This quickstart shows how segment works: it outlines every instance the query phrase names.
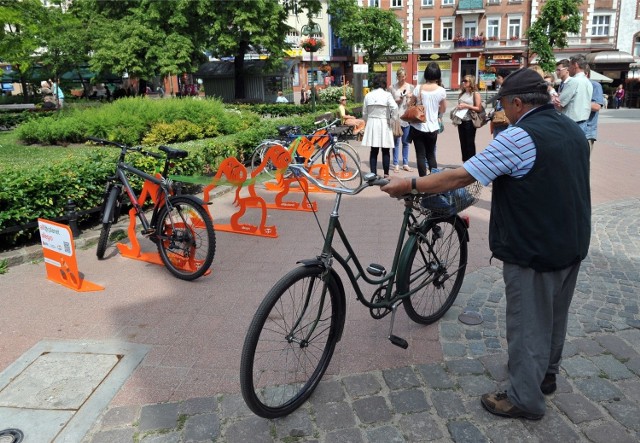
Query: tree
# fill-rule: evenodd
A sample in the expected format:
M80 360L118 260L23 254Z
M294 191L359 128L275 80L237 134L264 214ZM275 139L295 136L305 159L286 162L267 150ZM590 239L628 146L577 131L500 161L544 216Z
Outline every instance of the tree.
M24 0L20 1L10 0L0 0L0 22L4 24L0 31L0 53L3 61L10 64L20 79L24 96L24 102L28 101L27 74L34 65L35 60L33 55L43 44L39 31L46 19L46 11L40 0Z
M541 9L540 15L527 31L527 35L529 39L529 56L537 55L539 64L545 72L553 72L555 68L555 58L553 52L553 48L561 49L568 46L567 33L579 33L581 29L582 18L582 14L578 7L583 3L583 0L547 0Z
M355 47L360 47L365 53L365 60L368 65L370 76L373 72L373 66L385 53L406 51L407 46L403 38L402 28L395 14L391 11L373 7L362 8L357 6L356 0L331 0L328 12L331 16L331 24L336 35L343 39L346 44Z
M216 6L212 25L210 29L211 45L210 51L214 57L234 57L235 98L240 99L245 98L244 81L244 64L245 56L252 51L258 54L268 54L268 68L277 65L282 58L285 50L290 48L285 41L285 37L290 28L286 23L288 12L298 13L306 9L308 18L321 10L320 0L288 0L281 3L277 0L254 0L250 1L236 0L214 2Z

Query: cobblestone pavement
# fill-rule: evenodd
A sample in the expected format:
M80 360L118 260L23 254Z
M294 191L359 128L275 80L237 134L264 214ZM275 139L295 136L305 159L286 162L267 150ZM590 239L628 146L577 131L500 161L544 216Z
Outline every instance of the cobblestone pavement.
M596 206L593 213L593 235L589 256L583 263L573 303L563 363L556 393L548 397L546 416L538 422L496 418L482 409L478 396L502 386L506 378L506 352L503 286L499 262L468 275L456 302L439 324L444 362L325 378L308 403L286 418L273 420L259 419L247 409L240 395L221 395L173 403L109 408L85 439L86 443L147 442L381 442L576 442L640 442L640 320L638 295L640 291L640 199L631 199ZM466 309L482 313L484 322L474 327L460 323L457 316Z

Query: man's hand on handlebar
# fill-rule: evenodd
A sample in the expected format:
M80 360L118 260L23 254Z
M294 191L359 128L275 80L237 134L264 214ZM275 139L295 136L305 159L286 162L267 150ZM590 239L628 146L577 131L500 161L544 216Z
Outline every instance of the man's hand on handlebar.
M411 183L410 179L398 177L388 177L389 183L386 185L379 188L384 192L388 193L392 197L399 198L405 195L410 194L411 190Z

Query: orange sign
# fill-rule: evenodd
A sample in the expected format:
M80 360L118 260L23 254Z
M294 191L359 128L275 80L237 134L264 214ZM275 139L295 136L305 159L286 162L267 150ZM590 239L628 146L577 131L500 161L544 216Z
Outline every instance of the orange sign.
M48 279L79 292L83 292L103 290L103 287L85 280L78 270L75 253L75 247L71 230L68 226L43 219L38 219L39 228L46 270Z

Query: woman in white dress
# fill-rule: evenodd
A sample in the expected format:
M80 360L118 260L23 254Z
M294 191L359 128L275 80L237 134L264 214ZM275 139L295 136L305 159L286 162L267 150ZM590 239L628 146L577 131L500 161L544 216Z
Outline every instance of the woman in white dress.
M377 174L377 159L380 148L382 150L383 170L385 178L388 178L390 165L390 151L394 146L394 141L392 131L390 127L390 119L397 118L397 111L398 107L391 93L385 90L386 86L386 80L381 76L376 76L373 81L373 90L365 96L363 106L363 118L366 122L362 144L371 147L370 156L370 171Z

